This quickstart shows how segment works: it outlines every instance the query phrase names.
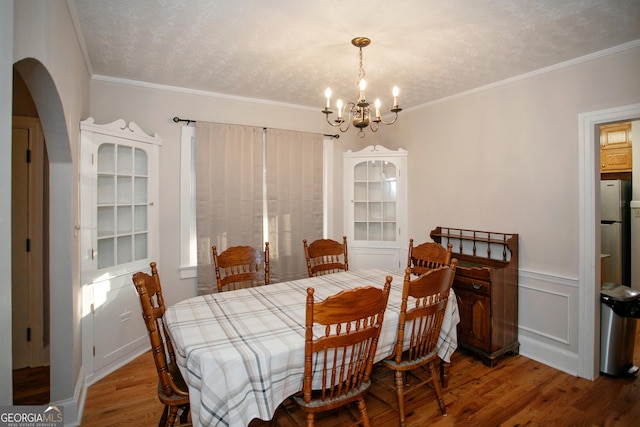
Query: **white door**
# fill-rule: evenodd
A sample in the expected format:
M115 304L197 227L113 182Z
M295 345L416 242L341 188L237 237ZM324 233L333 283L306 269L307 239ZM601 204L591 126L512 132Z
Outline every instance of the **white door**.
M14 117L12 136L12 306L12 331L13 369L48 365L49 361L45 333L48 328L48 320L44 316L44 299L48 281L44 266L45 254L44 225L47 220L44 198L44 142L38 118Z

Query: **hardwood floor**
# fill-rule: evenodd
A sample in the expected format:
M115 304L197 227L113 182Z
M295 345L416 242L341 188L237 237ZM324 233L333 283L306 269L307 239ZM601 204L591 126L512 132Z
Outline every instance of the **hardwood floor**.
M44 405L50 402L50 389L49 385L50 371L49 365L43 367L18 369L13 371L13 405Z
M432 390L425 387L406 397L407 424L413 426L561 426L638 426L640 418L640 375L624 378L613 378L602 375L594 382L569 375L522 356L508 356L493 368L489 368L473 357L458 350L452 358L451 379L444 396L448 413L446 417L441 416ZM146 353L127 365L89 387L81 426L156 426L163 408L156 398L157 377L151 353ZM398 426L395 391L386 385L393 384L391 373L380 365L374 369L374 381L366 400L372 426ZM317 426L342 426L351 421L350 408L317 417ZM285 405L286 409L280 410L276 415L277 425L284 427L294 425L293 420L303 421L303 414L290 405ZM640 367L640 331L639 327L634 355L634 363ZM254 419L250 427L266 427L268 423Z

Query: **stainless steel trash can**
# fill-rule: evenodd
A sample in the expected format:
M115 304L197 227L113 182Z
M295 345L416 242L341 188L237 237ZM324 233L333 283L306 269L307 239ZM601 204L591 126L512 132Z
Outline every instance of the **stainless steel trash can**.
M605 374L613 376L621 376L634 374L638 371L638 367L633 365L633 356L637 324L637 318L640 314L640 291L619 284L603 283L601 291L601 316L600 347L600 371Z

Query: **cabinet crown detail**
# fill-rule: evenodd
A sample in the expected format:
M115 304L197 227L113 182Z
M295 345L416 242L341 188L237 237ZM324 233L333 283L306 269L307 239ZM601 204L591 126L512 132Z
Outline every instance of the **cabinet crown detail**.
M397 150L390 150L383 146L379 145L370 145L360 150L355 152L351 150L346 150L343 154L344 157L359 157L371 155L382 156L407 156L407 151L401 148Z
M132 139L138 141L162 145L162 140L157 133L150 135L140 128L136 123L132 121L127 124L125 120L119 119L107 124L96 124L94 117L90 117L85 120L80 122L80 130L89 131L101 134L109 135L121 138Z

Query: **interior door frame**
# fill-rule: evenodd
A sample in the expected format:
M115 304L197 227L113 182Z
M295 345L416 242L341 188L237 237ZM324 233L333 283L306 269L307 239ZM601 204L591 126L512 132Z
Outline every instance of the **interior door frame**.
M579 237L579 307L578 377L594 380L599 376L600 330L600 289L599 285L601 236L600 231L600 211L599 207L600 187L599 136L596 132L601 124L618 121L640 119L640 103L578 114L579 148L579 224L580 228Z
M30 330L30 340L27 345L26 365L18 359L13 362L14 369L21 367L36 367L49 365L49 347L44 335L49 336L47 329L48 321L44 316L48 311L45 306L45 297L48 293L48 272L46 260L48 247L46 226L48 219L48 208L45 202L45 195L47 182L46 169L46 159L44 138L39 119L34 117L13 116L12 129L27 129L28 135L27 149L30 153L28 165L27 182L20 182L12 175L12 190L27 191L27 238L31 241L30 250L26 257L28 276L28 301L22 307L26 310L13 310L13 315L27 316ZM18 257L12 248L12 260Z

